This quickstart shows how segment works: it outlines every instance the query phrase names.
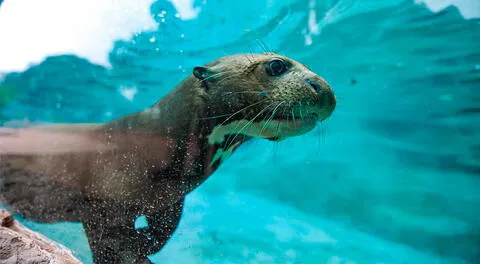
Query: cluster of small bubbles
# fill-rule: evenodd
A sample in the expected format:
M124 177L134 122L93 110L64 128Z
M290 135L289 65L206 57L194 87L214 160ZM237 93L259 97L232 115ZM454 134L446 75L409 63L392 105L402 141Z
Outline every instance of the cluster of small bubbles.
M148 40L152 43L154 43L156 41L155 36L153 36Z

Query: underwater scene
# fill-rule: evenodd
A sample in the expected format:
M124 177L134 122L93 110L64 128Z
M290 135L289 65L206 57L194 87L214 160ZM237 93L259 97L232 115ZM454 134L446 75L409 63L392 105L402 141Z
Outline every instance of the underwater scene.
M266 54L266 77L247 82L240 78L230 84L249 91L258 86L264 89L273 81L275 89L290 86L293 81L282 81L283 69L301 69L291 76L309 75L303 85L323 96L331 89L335 96L328 109L333 111L320 118L323 108L313 114L319 121L301 117L304 125L315 121L317 126L297 134L261 136L268 124L264 120L262 132L243 132L237 124L235 133L253 137L236 145L237 136L227 139L229 148L215 153L216 170L196 188L190 188L180 209L181 219L161 250L148 253L148 261L155 263L323 263L328 264L407 263L463 264L480 262L480 0L182 0L0 0L0 127L16 129L41 124L64 124L105 123L147 109L163 98L170 100L167 110L181 117L195 110L197 102L183 93L171 91L187 77L208 92L237 75L227 71L215 72L216 66L237 61L207 64L225 56L244 54L239 60L247 64L257 61L251 53ZM11 209L7 198L0 204L25 226L71 249L75 257L84 263L95 263L84 226L80 221L37 221ZM0 162L9 160L1 151L12 146L0 130ZM8 169L0 169L0 182L6 195L9 187ZM151 222L140 214L134 224L138 230ZM51 191L32 199L48 199L61 194ZM303 114L292 108L291 122ZM240 102L239 97L229 97L228 106ZM27 263L4 259L0 263ZM157 189L153 188L148 194L154 196ZM24 140L27 149L34 146ZM203 134L192 133L201 140ZM207 110L217 107L208 103ZM274 59L278 53L285 59ZM116 184L114 179L103 184ZM262 92L257 96L270 98ZM158 151L152 142L152 152Z

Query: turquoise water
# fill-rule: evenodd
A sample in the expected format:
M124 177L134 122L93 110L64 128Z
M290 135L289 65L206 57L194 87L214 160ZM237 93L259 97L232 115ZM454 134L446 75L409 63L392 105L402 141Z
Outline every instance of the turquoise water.
M244 145L204 184L188 196L183 218L174 236L163 250L150 258L156 263L476 263L480 257L480 60L480 20L471 14L480 14L480 5L475 1L462 1L467 11L452 6L433 11L419 1L360 1L348 0L326 1L256 1L194 1L191 13L186 13L168 1L161 0L147 5L155 25L145 30L140 29L122 39L114 39L110 49L100 57L79 48L46 52L46 59L32 59L31 64L12 69L5 66L21 64L19 55L6 58L13 51L16 35L3 35L0 45L3 77L0 87L0 118L3 124L26 119L36 122L103 122L147 107L167 93L196 66L229 54L271 50L301 61L329 81L337 96L337 108L331 118L309 134L279 143L255 140ZM90 252L80 224L41 224L23 221L30 227L70 247L79 258L90 264ZM7 0L0 6L0 22L11 6ZM13 33L20 24L0 25L0 30ZM132 23L138 19L125 8L117 16L131 16ZM93 51L100 38L85 41ZM44 42L39 38L28 43L31 49ZM109 35L107 28L101 28L105 21L97 25L102 35ZM57 36L55 43L68 42L67 37Z

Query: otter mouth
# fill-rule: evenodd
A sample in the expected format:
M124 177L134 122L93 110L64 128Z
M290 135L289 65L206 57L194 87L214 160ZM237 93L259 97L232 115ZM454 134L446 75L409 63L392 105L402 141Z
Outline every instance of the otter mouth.
M246 118L242 118L215 126L212 132L208 137L209 143L213 144L222 142L227 135L236 135L241 134L249 137L262 138L274 141L280 141L287 138L302 135L307 133L314 129L319 121L323 121L329 117L333 111L334 105L311 102L306 102L293 105L289 103L289 107L279 108L279 104L269 112L263 110L256 114L255 118L251 119Z
M314 129L319 119L319 115L316 113L312 113L301 117L296 118L286 117L275 117L271 119L263 119L259 121L252 122L251 120L243 119L234 121L228 124L216 126L208 137L209 143L214 144L223 142L226 135L241 134L251 137L262 138L275 141L279 141L287 138L304 134Z
M294 118L291 116L287 116L289 117L280 116L273 119L279 122L289 123L291 122L295 123L297 122L309 124L314 124L318 121L320 120L321 121L319 118L320 115L317 113L311 113L301 117Z
M270 137L264 135L260 135L264 138L268 140L277 142L289 137L296 136L307 133L314 128L319 120L319 114L315 113L312 113L307 115L302 118L297 118L299 119L292 120L292 118L279 117L274 119L278 125L277 133Z

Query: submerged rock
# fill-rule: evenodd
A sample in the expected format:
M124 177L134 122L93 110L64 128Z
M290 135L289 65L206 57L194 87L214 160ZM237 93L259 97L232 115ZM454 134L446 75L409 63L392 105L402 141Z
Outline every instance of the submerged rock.
M32 231L24 226L14 219L9 213L4 210L0 210L0 263L10 264L19 263L71 264L82 264L79 260L73 256L72 252L64 246L59 244L36 232Z

